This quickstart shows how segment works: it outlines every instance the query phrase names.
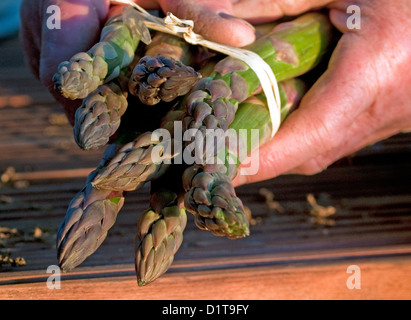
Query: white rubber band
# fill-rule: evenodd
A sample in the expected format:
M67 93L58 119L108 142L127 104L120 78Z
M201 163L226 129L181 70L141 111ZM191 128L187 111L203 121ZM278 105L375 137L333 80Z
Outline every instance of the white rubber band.
M188 20L180 19L170 13L163 19L154 16L138 5L130 0L111 0L112 3L128 5L137 9L146 26L154 30L182 37L189 43L195 45L200 45L243 61L255 72L260 81L263 90L265 94L272 124L272 135L273 137L280 127L281 117L281 104L278 83L274 74L269 65L258 55L252 51L221 44L206 40L201 36L193 32L194 24L193 20Z

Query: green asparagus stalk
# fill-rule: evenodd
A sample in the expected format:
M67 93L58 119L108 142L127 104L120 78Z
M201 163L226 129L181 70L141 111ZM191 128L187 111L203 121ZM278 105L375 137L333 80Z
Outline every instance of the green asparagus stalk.
M183 39L179 37L164 33L158 31L153 37L151 43L146 46L145 55L155 57L159 56L163 56L171 58L179 61L188 66L194 64L194 54L192 46Z
M218 129L227 130L233 120L238 104L257 91L261 90L259 80L255 73L246 63L231 57L227 57L214 66L214 72L207 78L202 79L184 101L186 113L183 130L193 129L203 131L207 129ZM276 77L277 81L294 78L312 69L326 52L332 36L331 24L326 16L320 13L308 13L290 22L282 23L275 27L272 32L257 40L247 48L256 53L270 66ZM195 142L203 145L203 140Z
M167 271L171 265L178 250L183 240L183 232L186 226L187 220L186 212L182 205L182 200L178 197L181 192L181 179L169 175L174 170L170 169L162 178L151 183L150 208L143 212L139 219L137 224L138 232L136 239L135 267L139 286L147 285L159 277ZM176 179L180 180L179 184ZM180 177L182 172L179 172Z
M258 39L264 36L273 31L274 27L278 25L280 23L277 19L276 21L272 21L253 25L255 31L254 32L256 39Z
M222 160L223 165L217 168L224 168L224 171L209 170L210 166L192 165L185 170L183 176L183 185L186 192L184 196L184 204L187 210L195 216L195 223L200 229L207 230L218 236L225 236L231 239L241 238L249 235L249 213L245 209L241 201L236 195L232 182L237 173L235 169L243 159L239 158L237 154L232 154L233 148L226 148L221 151L223 155ZM241 144L245 146L248 154L271 139L271 119L262 93L259 97L252 97L240 104L234 120L229 128L236 131L239 140L234 150L238 151L237 146ZM300 79L290 79L280 83L280 91L282 107L282 120L284 120L287 114L296 107L305 91L305 84ZM251 139L251 129L257 129L259 133L259 140Z
M145 105L154 105L161 101L169 102L180 96L185 95L201 77L201 74L197 72L190 66L192 54L190 51L190 45L181 38L167 34L161 33L157 33L152 42L148 47L145 55L134 68L129 83L129 89L130 93L138 97Z
M75 122L73 128L74 138L78 146L85 150L97 149L107 144L110 138L119 128L122 116L125 112L128 106L126 85L129 79L124 75L120 77L101 85L84 99L81 106L76 110L75 117Z
M239 105L234 121L230 125L229 129L234 130L237 136L238 146L244 146L246 151L246 155L250 154L254 150L263 145L271 139L271 118L266 104L265 95L262 93L249 98ZM298 78L294 78L283 81L279 83L279 87L281 106L281 123L285 120L288 115L297 108L303 96L307 92L307 87L304 81ZM219 158L227 162L235 160L235 166L239 165L243 159L239 159L238 150L234 150L237 155L233 154L231 148L226 148L219 153ZM258 141L251 138L253 128L258 130ZM235 176L229 175L233 178Z
M57 73L53 76L53 80L56 91L61 93L65 97L69 99L82 99L86 97L100 85L113 79L119 76L121 70L132 62L140 39L140 37L130 24L127 16L127 12L131 12L124 7L123 12L118 13L121 7L117 6L113 6L110 10L110 16L102 30L99 42L86 52L81 52L74 55L70 60L60 63Z
M118 213L121 209L124 203L124 196L122 191L102 190L94 189L90 182L98 171L110 158L114 156L120 146L113 144L106 149L99 167L89 175L85 187L79 192L74 197L70 203L65 216L59 228L57 235L57 246L59 266L65 271L70 271L80 264L89 256L97 250L106 237L108 231L114 224Z

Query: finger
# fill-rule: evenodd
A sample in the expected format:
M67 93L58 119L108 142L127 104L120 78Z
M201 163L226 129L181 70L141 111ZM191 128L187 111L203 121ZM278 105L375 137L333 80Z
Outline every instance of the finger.
M309 1L303 0L291 0L287 1L275 0L260 0L256 1L244 0L233 1L233 11L236 16L246 19L254 23L259 23L273 20L285 16L292 16L300 14L314 8L323 7L334 0L313 0Z
M288 171L287 174L298 174L311 175L319 173L327 169L331 165L338 160L351 155L356 152L364 148L372 145L379 141L384 140L400 132L398 128L389 127L378 130L365 136L360 131L359 136L355 136L355 130L348 130L346 135L353 138L349 139L339 147L327 153L328 154L319 155Z
M289 171L318 156L325 154L339 147L343 141L346 128L349 128L362 111L373 102L376 89L374 82L365 82L361 79L377 79L375 72L369 65L368 59L373 56L366 54L367 49L360 38L355 35L349 34L343 36L333 54L329 68L304 97L299 108L291 114L271 141L259 149L259 154L251 157L251 161L259 161L259 169L256 175L243 175L239 174L235 181L236 185L269 179ZM357 54L358 50L365 53L361 56ZM350 50L354 46L356 50Z
M200 34L209 40L233 46L241 47L250 44L255 40L254 29L248 22L233 16L232 4L230 0L204 0L200 1L182 0L178 1L172 0L161 0L159 1L164 12L171 12L181 18L195 20L194 31Z
M101 25L108 13L109 1L92 1L88 0L66 1L49 0L45 2L41 11L42 19L41 46L40 51L39 72L40 78L46 86L52 86L51 78L56 71L59 63L69 59L78 52L88 50L98 39ZM61 23L60 28L53 28L50 23L51 15L47 13L47 7L58 4L61 15Z
M365 79L371 82L378 83L379 90L372 104L367 107L344 132L345 139L339 147L327 153L319 155L288 172L289 173L315 174L323 170L337 160L353 153L380 140L385 139L400 132L407 132L411 127L411 110L409 107L409 102L411 95L408 89L411 79L410 73L403 73L403 66L407 64L407 55L401 54L408 51L399 48L405 44L406 48L409 45L404 42L405 38L397 33L392 33L386 30L386 36L385 41L381 39L383 33L378 33L380 39L377 43L373 43L372 36L367 37L370 47L378 54L374 55L369 54L369 65L373 65L380 77L369 78ZM372 14L368 12L363 16L367 18ZM376 34L371 29L368 34ZM365 12L368 7L362 7ZM396 53L393 55L389 54L392 52ZM344 18L341 19L343 25ZM357 52L361 55L361 50ZM365 29L368 25L364 24Z
M57 69L58 65L63 61L70 59L73 55L79 52L88 50L98 39L101 26L108 14L109 0L100 1L96 0L92 1L88 0L66 1L48 0L43 2L43 4L39 9L41 36L38 61L38 72L39 78L58 102L63 105L66 114L71 124L73 124L75 111L80 104L80 101L72 101L63 97L54 91L52 78ZM47 9L54 5L58 5L60 16L58 16L58 12L51 10L47 13ZM52 24L54 18L60 19L60 25Z
M344 1L335 1L337 2L333 2L328 6L329 10L329 15L331 20L333 24L340 32L344 33L349 32L349 30L347 24L348 19L351 14L347 13L347 10L351 3L348 3Z
M320 155L315 158L309 160L303 164L287 172L287 174L298 174L311 175L319 173L326 169L336 161L344 157L350 156L356 152L361 150L374 144L378 142L388 138L398 133L398 130L391 128L385 128L387 129L380 130L366 137L353 146L350 142L350 148L346 149L336 150L336 152L329 155Z
M287 172L290 174L302 174L309 175L316 174L324 170L336 161L342 158L350 155L362 149L401 132L406 132L411 124L411 112L403 112L403 117L400 119L391 121L389 120L386 125L380 125L375 116L367 112L360 115L352 126L344 133L346 137L339 147L325 154L319 155L316 157L307 161L301 165Z

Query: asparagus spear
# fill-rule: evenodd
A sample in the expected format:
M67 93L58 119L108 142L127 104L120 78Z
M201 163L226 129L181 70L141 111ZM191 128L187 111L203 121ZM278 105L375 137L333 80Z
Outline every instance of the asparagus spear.
M108 231L113 225L119 212L124 204L124 196L122 191L100 190L93 188L90 182L99 169L99 168L89 174L85 187L79 192L74 197L70 203L65 216L59 228L57 235L57 242L58 258L59 264L63 271L70 271L80 264L89 256L97 250L106 237ZM107 161L114 155L119 147L118 145L112 144L106 150L99 167L104 166Z
M140 217L137 224L138 232L136 241L135 267L139 286L143 286L153 281L166 272L171 265L178 250L183 240L183 232L186 226L187 220L186 212L182 205L182 200L178 198L181 193L181 183L176 182L177 177L173 174L177 171L181 177L180 167L175 170L170 170L159 180L153 181L151 184L150 208L145 211Z
M53 76L53 80L56 91L61 93L65 97L73 100L86 97L100 85L113 79L119 76L121 69L129 65L133 60L140 38L129 23L127 16L127 12L132 12L123 8L124 12L119 13L119 6L113 6L109 14L110 16L102 30L99 42L86 52L81 52L74 55L70 60L60 63L57 73Z
M187 210L195 216L195 223L200 229L207 230L218 236L225 236L231 239L241 238L249 235L249 213L245 209L241 201L236 195L232 180L238 172L234 169L242 160L236 154L232 154L232 148L226 148L219 153L225 165L217 167L220 169L224 167L225 171L208 170L209 166L192 165L185 170L182 178L185 191L184 204ZM246 146L248 154L271 138L271 123L268 110L266 106L262 94L261 98L253 97L240 104L234 120L229 128L236 131L241 143ZM284 120L287 114L296 107L305 91L304 83L298 79L290 79L280 83L280 91L282 106L282 119ZM251 129L259 129L259 141L250 139ZM236 161L233 166L229 163L232 159Z
M241 200L237 197L233 186L230 177L224 173L218 172L209 173L205 172L201 166L195 165L186 169L183 175L183 181L186 192L184 198L184 204L187 210L195 216L195 223L198 228L209 231L218 236L225 236L231 239L241 238L249 235L249 218Z
M190 45L181 38L167 34L161 33L157 33L152 42L148 47L145 55L134 68L129 83L129 89L130 93L138 97L144 104L150 105L154 105L161 101L169 102L180 96L185 95L202 76L190 66L191 60Z
M95 175L91 181L92 186L99 189L122 191L130 191L134 190L142 184L160 177L168 168L170 164L163 162L153 162L152 155L153 149L157 148L159 154L169 154L170 158L174 154L166 152L172 142L167 140L163 142L160 138L150 132L139 135L135 140L125 144L109 162Z
M81 106L76 110L75 117L75 122L73 126L74 138L79 147L86 150L96 149L107 144L111 136L116 132L120 125L121 117L128 107L127 94L125 82L129 79L120 75L120 77L101 85L84 99Z

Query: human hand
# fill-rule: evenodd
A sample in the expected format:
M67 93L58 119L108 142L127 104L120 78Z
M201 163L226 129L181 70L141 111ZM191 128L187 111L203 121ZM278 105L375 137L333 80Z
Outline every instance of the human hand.
M100 29L108 14L110 4L110 0L86 0L68 1L46 0L24 0L21 7L21 18L22 24L21 37L27 62L33 72L48 89L58 102L62 104L70 122L73 124L75 111L80 104L80 100L70 100L63 97L55 91L52 78L60 62L70 59L77 52L87 51L92 45L98 41ZM177 1L169 0L140 0L135 2L147 9L161 9L165 12L169 11L181 18L194 20L196 32L211 40L235 46L242 46L254 42L254 29L246 22L233 16L233 8L230 0L207 0L197 1L181 0ZM61 29L47 29L47 7L51 5L58 5L61 13Z
M409 131L411 127L411 93L409 89L411 85L411 73L407 71L411 61L411 43L409 38L411 5L407 0L388 2L382 0L368 1L357 0L349 3L341 1L333 1L329 3L331 21L343 34L331 58L328 69L303 98L299 108L288 117L273 139L259 149L258 159L252 157L251 161L259 161L259 169L256 175L238 175L234 181L234 185L256 182L272 178L285 173L304 174L314 174L320 172L337 160L366 146L403 131ZM348 16L346 11L349 4L356 4L361 10L361 29L348 30L346 24ZM320 0L304 1L294 0L283 6L282 11L287 14L296 13L304 6L316 7L325 4ZM280 1L268 1L277 11Z

